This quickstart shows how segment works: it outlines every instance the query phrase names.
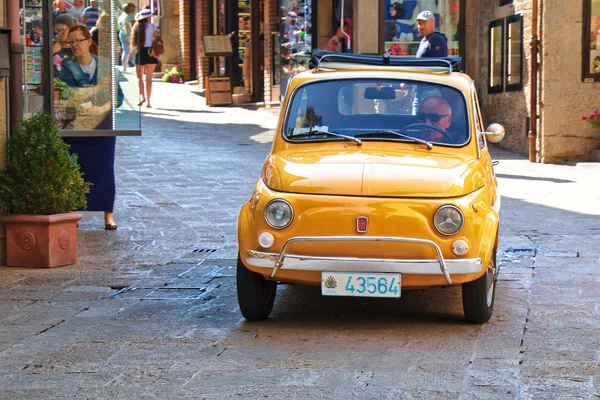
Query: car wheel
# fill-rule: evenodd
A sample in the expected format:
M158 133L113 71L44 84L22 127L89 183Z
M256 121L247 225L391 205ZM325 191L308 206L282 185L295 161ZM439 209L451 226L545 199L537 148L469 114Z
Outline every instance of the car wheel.
M463 308L465 317L468 322L477 323L485 323L491 318L493 310L497 274L496 261L496 248L494 248L494 252L491 259L485 274L476 280L471 282L465 283L462 286Z
M261 275L253 272L246 268L238 254L236 281L238 301L241 312L244 318L250 321L264 320L269 316L273 307L278 283L267 280Z

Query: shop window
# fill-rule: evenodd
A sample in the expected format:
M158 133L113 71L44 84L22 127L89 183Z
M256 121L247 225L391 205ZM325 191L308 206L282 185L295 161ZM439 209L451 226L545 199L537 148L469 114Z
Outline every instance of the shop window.
M131 25L134 10L130 10L130 18L126 20L126 12L114 3L106 2L95 23L89 23L90 27L80 26L70 33L74 20L66 4L63 10L59 8L53 11L51 2L39 0L21 0L20 36L25 48L22 61L24 66L22 79L23 99L23 113L25 117L43 111L53 114L64 136L128 136L141 134L141 119L138 83L129 61L131 53L118 44L119 26L116 22L121 18L121 28L126 27L126 21ZM79 60L92 59L95 63L86 64ZM76 50L80 57L72 57Z
M383 21L384 51L391 55L416 55L421 39L415 19L420 12L429 11L433 13L436 23L436 28L448 38L448 56L459 55L460 29L461 0L383 0Z
M514 15L509 17L493 21L489 24L489 38L490 48L489 55L490 65L488 91L490 93L499 93L507 91L516 91L522 89L523 52L523 21L521 15Z
M583 70L582 79L586 82L600 81L600 0L584 0L583 31Z

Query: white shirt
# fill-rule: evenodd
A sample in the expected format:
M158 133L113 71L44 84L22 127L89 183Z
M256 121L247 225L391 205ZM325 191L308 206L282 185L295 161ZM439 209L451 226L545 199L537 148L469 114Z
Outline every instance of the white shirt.
M157 28L151 23L146 22L148 23L145 23L145 41L143 47L151 47L153 39L154 33L155 32Z
M88 65L86 65L80 64L81 69L90 76L89 77L90 82L91 82L94 75L95 75L97 63L95 59L93 58L92 57L92 62Z
M72 17L78 20L81 20L83 17L83 11L80 9L78 9L74 6L73 6L68 10L67 14Z

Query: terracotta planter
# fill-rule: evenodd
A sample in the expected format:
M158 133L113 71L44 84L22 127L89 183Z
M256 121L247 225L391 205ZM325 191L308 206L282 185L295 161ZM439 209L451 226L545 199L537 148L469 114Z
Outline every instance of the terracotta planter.
M42 215L30 215L20 214L8 215L1 218L6 227L7 266L22 267L54 267L68 265L76 263L77 247L77 221L81 219L82 215L78 213L64 213L66 214Z

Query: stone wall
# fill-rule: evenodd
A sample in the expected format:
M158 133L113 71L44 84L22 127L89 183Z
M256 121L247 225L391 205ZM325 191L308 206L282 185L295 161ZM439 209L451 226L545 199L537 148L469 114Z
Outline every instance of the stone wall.
M324 49L326 45L328 40L333 36L334 30L331 25L332 17L333 17L332 12L332 0L320 0L317 2L318 12L318 21L317 30L318 36L317 40L315 44L317 48Z
M518 153L527 154L528 150L528 126L525 119L529 116L529 76L531 51L529 46L531 34L531 0L515 0L513 4L497 8L497 1L481 0L466 0L466 47L465 52L466 72L475 80L482 108L485 126L495 122L502 124L506 130L506 135L500 146ZM520 13L523 17L523 48L524 52L523 67L523 89L519 91L489 94L488 90L489 80L489 22L509 16Z
M191 52L191 39L190 41L191 24L195 22L190 13L190 0L180 0L179 8L179 31L180 47L181 51L180 56L180 63L185 73L184 80L190 80Z
M355 53L360 54L379 54L379 45L380 41L379 32L381 10L380 6L383 2L376 0L359 0L354 2L354 9L353 13L354 17L354 32L353 36L354 42L353 48Z
M589 115L599 105L598 98L600 83L582 83L582 36L583 2L568 0L548 0L543 2L543 7L541 11L542 31L540 36L541 42L541 85L540 89L541 119L540 162L561 162L575 160L589 160L594 149L600 148L600 133L581 120L583 115Z
M264 18L263 22L264 32L264 99L266 103L280 100L271 94L271 90L273 78L273 65L272 61L273 57L273 33L279 32L279 24L277 4L277 0L264 0Z

